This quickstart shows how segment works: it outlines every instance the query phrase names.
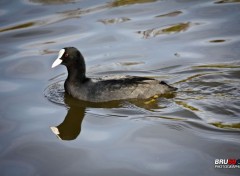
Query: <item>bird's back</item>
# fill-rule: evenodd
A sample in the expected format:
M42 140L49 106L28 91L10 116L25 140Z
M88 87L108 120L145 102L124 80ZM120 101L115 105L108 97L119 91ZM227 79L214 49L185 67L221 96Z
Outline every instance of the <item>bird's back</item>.
M70 85L70 89L67 92L76 98L88 101L97 102L103 102L115 100L132 99L146 99L155 95L160 95L175 90L175 88L170 86L164 82L156 80L151 78L141 77L125 76L115 77L111 77L107 76L109 77L104 77L100 79L92 79L76 86Z

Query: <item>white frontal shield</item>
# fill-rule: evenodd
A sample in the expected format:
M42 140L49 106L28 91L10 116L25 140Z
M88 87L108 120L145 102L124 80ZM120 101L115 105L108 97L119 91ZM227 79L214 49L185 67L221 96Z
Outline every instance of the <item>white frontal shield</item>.
M65 52L65 49L61 49L59 52L57 59L53 62L52 67L53 68L61 64L62 62L61 58Z

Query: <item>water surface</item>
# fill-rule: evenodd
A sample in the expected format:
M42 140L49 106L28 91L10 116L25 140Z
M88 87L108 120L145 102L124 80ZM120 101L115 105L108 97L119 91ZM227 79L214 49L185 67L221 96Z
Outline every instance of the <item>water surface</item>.
M161 0L94 0L90 1L78 0L23 0L13 1L1 0L0 5L0 102L0 175L87 175L134 175L138 176L177 175L217 175L239 175L239 169L215 169L214 163L215 159L239 159L240 147L240 97L240 49L239 21L240 3L236 0L173 0L169 1ZM66 70L62 65L54 69L50 68L60 49L67 46L74 46L80 49L86 60L87 75L93 77L111 75L131 75L153 77L160 80L164 80L180 89L176 94L163 96L156 99L123 101L96 104L76 100L65 94L62 86L66 75Z

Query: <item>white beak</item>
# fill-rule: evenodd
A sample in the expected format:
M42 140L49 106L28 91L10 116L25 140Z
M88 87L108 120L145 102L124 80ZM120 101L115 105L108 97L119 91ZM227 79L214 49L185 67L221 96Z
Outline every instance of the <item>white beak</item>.
M65 52L65 49L61 49L59 52L57 59L53 62L52 67L53 68L61 64L62 62L61 58Z

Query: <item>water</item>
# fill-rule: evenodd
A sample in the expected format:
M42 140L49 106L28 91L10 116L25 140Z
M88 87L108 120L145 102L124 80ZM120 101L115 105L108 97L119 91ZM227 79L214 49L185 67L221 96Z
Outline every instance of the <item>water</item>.
M240 175L240 169L215 169L215 159L239 159L240 147L240 120L239 116L240 94L239 81L240 75L240 43L239 26L240 4L238 0L173 0L169 1L159 0L117 0L113 1L99 0L86 1L76 0L25 0L13 1L1 0L0 5L0 94L1 98L0 109L0 176L19 175L137 175L208 175ZM62 84L66 76L66 69L60 66L55 69L50 68L60 49L67 46L74 46L80 49L86 59L87 71L88 76L125 75L150 76L167 82L179 88L178 94L141 101L126 101L97 104L75 100L64 94Z

